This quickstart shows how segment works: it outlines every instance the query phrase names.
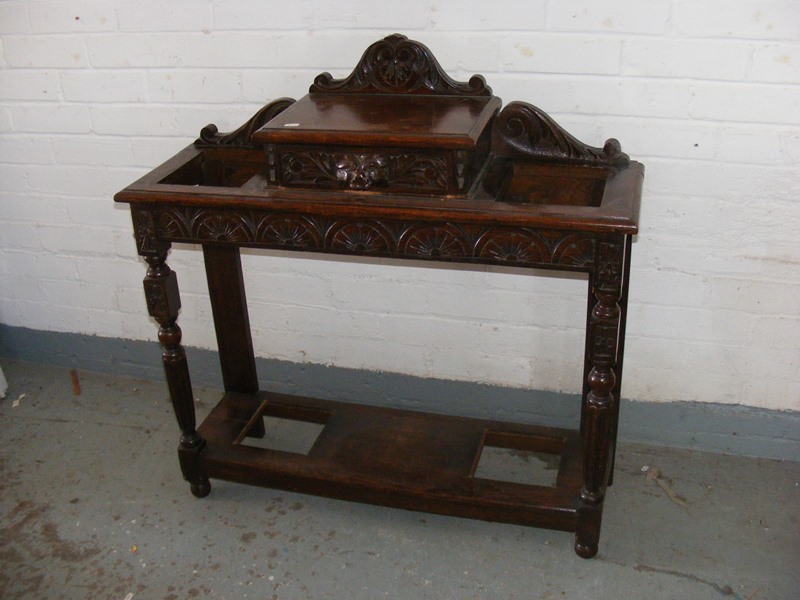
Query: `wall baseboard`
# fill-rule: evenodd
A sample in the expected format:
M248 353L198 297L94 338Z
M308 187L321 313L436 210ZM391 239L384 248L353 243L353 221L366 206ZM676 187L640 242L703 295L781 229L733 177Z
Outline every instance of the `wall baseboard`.
M257 358L257 366L261 387L279 392L407 409L575 428L580 410L579 395L535 390L528 390L476 383L424 378L408 375ZM747 456L800 461L800 412L771 410L735 405L688 402L654 403L622 399L619 434L620 440ZM39 363L150 380L164 380L159 343L30 329L0 324L0 358ZM186 350L193 384L201 387L222 388L217 351L188 347Z

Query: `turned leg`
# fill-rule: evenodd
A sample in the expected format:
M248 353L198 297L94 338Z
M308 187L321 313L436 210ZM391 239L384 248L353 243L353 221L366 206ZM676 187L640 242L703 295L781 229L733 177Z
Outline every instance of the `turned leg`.
M581 397L585 400L589 391L588 377L592 367L591 360L591 329L593 309L596 301L594 294L594 276L590 272L588 280L588 296L586 304L587 308L587 312L585 324L586 331L585 338L584 364L582 393ZM580 431L582 435L585 428L586 409L585 402L581 402L580 427Z
M178 450L181 469L184 477L191 485L191 492L198 497L206 496L210 491L210 484L202 469L200 455L206 444L196 430L196 421L192 388L184 349L181 344L181 331L176 322L180 306L180 300L176 274L166 264L167 248L160 248L155 252L143 254L149 266L143 283L149 313L160 325L158 336L163 348L162 357L171 401L181 432L181 436Z
M608 484L613 444L612 438L616 399L614 395L616 384L615 368L617 357L621 314L620 303L623 266L623 236L610 236L598 240L594 275L591 280L593 301L587 332L587 363L589 367L582 407L582 431L583 485L580 492L575 548L577 555L588 559L597 553L605 490Z
M626 236L622 284L622 293L620 301L620 319L616 365L614 369L616 380L613 395L615 400L614 405L611 436L612 442L608 486L613 484L620 407L621 401L621 391L627 318L631 260L632 236Z

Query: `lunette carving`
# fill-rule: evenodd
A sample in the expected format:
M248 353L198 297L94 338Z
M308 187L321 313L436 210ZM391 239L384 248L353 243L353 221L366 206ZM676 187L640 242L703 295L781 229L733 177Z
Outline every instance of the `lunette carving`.
M573 162L584 162L613 165L627 164L630 158L621 151L621 147L618 141L612 138L607 140L603 148L591 147L581 142L567 132L542 110L532 105L522 102L510 102L498 115L492 128L492 152L498 156L517 157L528 157L542 159L554 159Z
M265 124L295 102L293 98L280 98L264 106L239 128L229 133L219 133L216 124L210 124L201 129L200 136L195 142L195 146L257 147L252 141L252 135Z
M256 217L255 234L255 241L268 247L281 248L317 249L323 247L323 235L319 227L314 221L302 216L292 215L272 215L265 218Z
M501 262L525 264L529 263L534 264L548 261L550 253L545 240L538 234L526 231L497 229L488 231L478 243L476 249L478 256L495 261Z
M420 258L534 267L555 266L566 269L587 270L595 263L595 235L588 233L518 227L483 226L441 222L429 223L387 219L363 218L327 218L316 215L275 213L255 210L225 211L197 208L162 208L156 209L155 223L159 236L170 241L195 242L233 242L250 246L383 256L404 256Z
M581 233L548 232L545 236L549 238L551 263L561 265L568 265L576 267L587 267L591 266L594 260L595 250L595 241L594 237Z
M249 222L224 212L210 214L195 223L195 235L198 239L227 242L240 243L246 242L252 239L252 228Z
M550 230L543 231L527 228L498 227L487 230L477 242L475 252L477 256L499 263L515 263L521 265L532 265L551 264L579 268L586 268L592 265L594 260L594 238L585 234Z
M444 259L474 256L473 247L465 230L454 224L435 224L431 225L418 225L408 228L401 237L399 251L403 254L428 258Z
M350 252L360 254L379 254L384 255L393 252L397 245L393 232L388 229L378 220L364 220L353 221L337 221L329 228L326 245L333 250Z
M186 211L171 210L167 211L159 210L154 214L155 225L158 231L168 239L182 239L191 235L191 226L187 223Z
M369 46L353 71L347 78L336 80L327 72L318 75L310 89L310 93L406 93L475 96L491 96L492 92L481 75L473 75L468 82L457 82L448 76L427 47L400 34L393 34Z

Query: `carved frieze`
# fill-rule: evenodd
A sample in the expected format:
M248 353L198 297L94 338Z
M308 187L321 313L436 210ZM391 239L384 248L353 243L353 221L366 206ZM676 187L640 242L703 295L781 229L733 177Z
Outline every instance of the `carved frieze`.
M283 153L281 157L281 166L282 184L288 186L318 186L328 184L328 186L338 184L339 180L336 175L336 165L339 157L333 153L321 151L293 151Z
M368 218L328 218L317 215L272 213L268 211L246 210L220 212L212 209L161 207L153 210L153 220L158 238L167 242L227 242L260 247L385 256L411 256L419 258L538 267L551 265L566 269L587 270L595 264L595 235L589 233L516 227L486 226L440 222L421 222Z
M505 229L496 228L486 232L478 242L476 246L476 254L483 259L501 262L527 264L538 264L549 261L551 254L545 239L539 234L525 230Z
M217 213L210 213L204 216L204 218L196 220L194 224L195 230L193 235L196 239L226 242L244 243L252 239L252 232L248 222L242 219L237 215L233 215L226 212L221 212Z
M399 187L429 191L446 190L447 186L447 162L443 156L435 156L404 154L398 154L391 157L389 162L391 166L389 172L390 180L395 186Z
M418 225L408 228L401 237L399 251L402 254L428 258L445 259L465 258L474 256L474 247L465 230L453 224L435 224L433 225Z
M358 220L354 221L335 222L329 230L326 246L335 251L342 251L362 254L389 254L395 251L397 245L393 233L386 228L379 220Z
M333 151L301 148L282 149L280 161L281 184L288 187L334 187L355 190L367 190L377 187L416 194L447 191L447 161L444 156L405 153Z
M558 235L551 233L549 237L551 244L551 256L553 264L566 265L577 267L588 267L594 262L595 242L594 237L581 233L570 233L564 234L560 232Z
M316 249L322 247L322 241L323 237L314 221L303 216L291 215L272 215L265 218L259 218L255 227L255 241L268 247L289 248L301 248Z

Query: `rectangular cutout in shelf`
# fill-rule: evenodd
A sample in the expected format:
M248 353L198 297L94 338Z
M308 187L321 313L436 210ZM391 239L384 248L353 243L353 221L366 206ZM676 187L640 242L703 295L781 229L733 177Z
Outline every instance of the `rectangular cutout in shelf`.
M556 487L561 457L555 454L499 447L487 445L483 447L477 468L474 474L475 478L509 482L542 487Z
M474 470L473 477L477 479L515 483L538 487L555 488L559 486L559 474L562 468L562 458L566 442L565 438L524 434L517 432L489 429L484 432L484 437Z
M228 392L197 430L208 443L201 455L208 477L393 507L527 525L543 525L574 532L577 516L575 501L581 486L580 439L576 431L555 428L435 414L263 392L254 395ZM551 479L513 482L505 475L475 474L484 447L549 455L543 469ZM263 415L265 427L264 439L253 439L259 435ZM307 432L304 444L297 446L302 430ZM558 462L554 486L551 467Z
M252 437L243 437L239 445L303 455L308 455L325 426L324 424L294 419L283 418L263 415L265 434L262 438Z

